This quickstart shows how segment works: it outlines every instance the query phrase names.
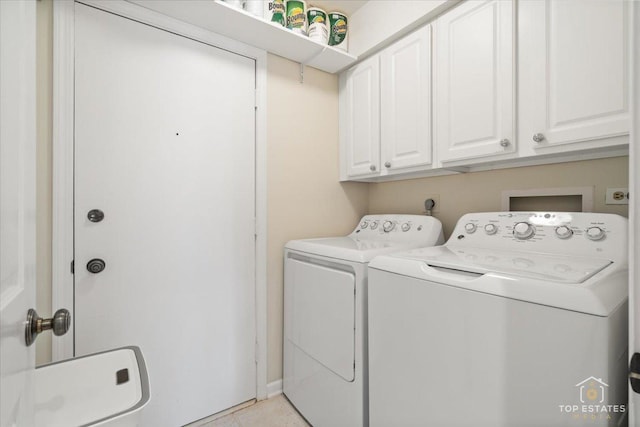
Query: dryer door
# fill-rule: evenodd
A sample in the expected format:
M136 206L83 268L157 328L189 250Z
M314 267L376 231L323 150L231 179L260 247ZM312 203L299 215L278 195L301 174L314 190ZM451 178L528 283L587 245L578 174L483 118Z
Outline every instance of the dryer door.
M353 272L288 258L286 271L287 293L291 304L287 309L290 317L286 320L288 325L286 338L306 354L347 381L354 381L355 323L355 276Z

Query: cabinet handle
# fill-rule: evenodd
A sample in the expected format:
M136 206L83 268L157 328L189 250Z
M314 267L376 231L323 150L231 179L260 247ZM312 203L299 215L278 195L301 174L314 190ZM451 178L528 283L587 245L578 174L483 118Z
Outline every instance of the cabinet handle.
M391 167L391 163L387 161L387 163L386 161L384 165L386 168L390 168Z
M510 141L509 140L505 138L500 141L500 146L504 148L508 147L510 145Z
M376 171L376 166L374 165L370 165L370 170L372 171Z
M537 143L538 143L542 142L545 138L545 136L541 133L537 133L533 135L532 139Z

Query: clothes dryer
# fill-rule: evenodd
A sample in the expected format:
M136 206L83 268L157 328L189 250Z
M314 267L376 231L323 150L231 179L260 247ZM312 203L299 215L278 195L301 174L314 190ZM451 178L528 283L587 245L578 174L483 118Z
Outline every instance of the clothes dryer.
M494 427L534 426L619 425L625 414L627 399L627 219L616 215L588 213L520 212L471 213L462 217L445 245L377 257L369 264L369 365L370 425L374 427L431 425L441 427L455 426Z
M367 264L374 256L414 248L444 243L441 223L434 217L413 215L367 215L349 236L291 241L285 246L284 349L283 392L304 417L315 427L355 427L368 425L367 372L367 313Z

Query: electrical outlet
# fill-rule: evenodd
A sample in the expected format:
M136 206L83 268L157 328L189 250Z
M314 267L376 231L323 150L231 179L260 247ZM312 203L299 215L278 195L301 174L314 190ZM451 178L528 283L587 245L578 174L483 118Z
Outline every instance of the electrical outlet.
M629 188L606 188L605 204L610 205L628 205L629 201Z

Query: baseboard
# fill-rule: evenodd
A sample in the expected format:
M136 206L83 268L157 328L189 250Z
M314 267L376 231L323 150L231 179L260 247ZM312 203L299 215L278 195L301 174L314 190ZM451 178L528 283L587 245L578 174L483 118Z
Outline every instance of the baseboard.
M281 379L274 381L267 384L267 399L271 398L278 395L282 394L282 379Z

